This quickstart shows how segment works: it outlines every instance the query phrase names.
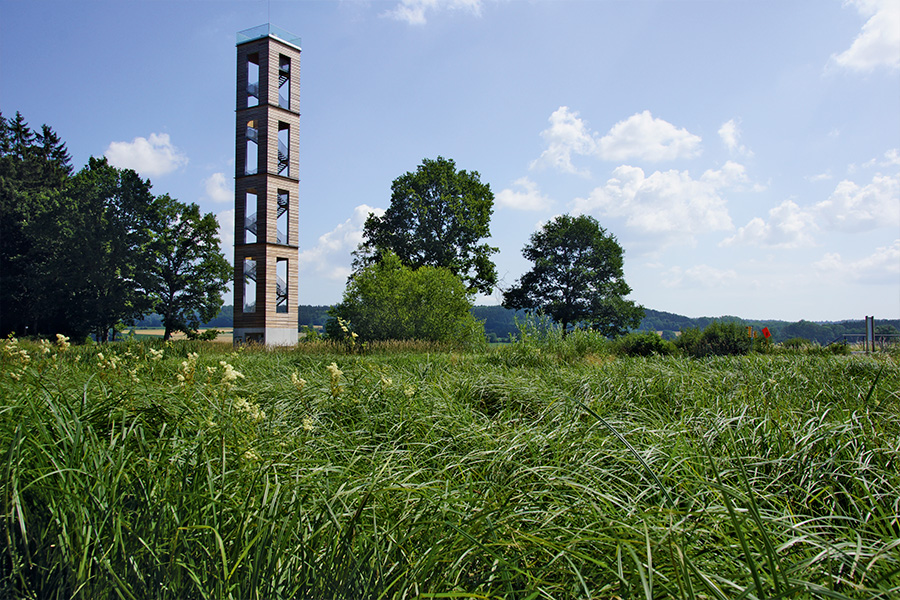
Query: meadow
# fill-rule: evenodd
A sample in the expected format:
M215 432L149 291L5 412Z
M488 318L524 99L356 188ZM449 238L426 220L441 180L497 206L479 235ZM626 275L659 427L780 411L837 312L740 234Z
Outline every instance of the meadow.
M292 349L266 350L195 341L134 341L100 346L0 341L0 537L0 598L360 599L403 598L900 598L900 364L896 354L842 355L800 351L705 358L616 356L600 342L528 340L469 353L399 342L360 349L314 341Z

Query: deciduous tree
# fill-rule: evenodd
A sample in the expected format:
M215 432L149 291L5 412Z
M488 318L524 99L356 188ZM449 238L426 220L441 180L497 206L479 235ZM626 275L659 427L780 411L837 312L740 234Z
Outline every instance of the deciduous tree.
M542 311L561 324L564 332L572 325L590 327L610 337L620 335L629 329L639 326L644 308L624 298L632 291L623 278L623 250L613 235L608 234L593 217L563 215L557 217L533 234L523 250L524 257L534 263L534 267L504 294L504 305L508 308Z
M59 235L62 246L53 258L55 268L59 273L59 291L68 302L67 310L71 325L95 334L99 341L107 341L110 330L121 321L128 323L151 310L153 302L146 290L153 265L151 250L153 217L155 209L155 201L149 180L143 180L131 169L118 170L105 160L92 157L87 166L74 176L66 194L69 200Z
M165 329L164 339L169 339L173 331L196 332L202 322L214 318L222 305L222 296L232 276L232 270L222 253L219 245L218 222L212 213L201 215L198 205L181 203L165 195L157 197L153 238L151 245L154 264L148 282L147 290L154 304L154 310L161 315Z
M387 252L393 253L406 265L414 269L424 266L441 267L462 278L470 290L490 293L497 282L496 269L490 257L499 250L481 241L489 236L494 197L489 185L481 182L479 172L457 171L454 160L439 157L435 160L425 159L415 172L408 172L393 181L390 206L383 216L370 215L365 224L363 234L364 240L356 254L356 269L382 261Z

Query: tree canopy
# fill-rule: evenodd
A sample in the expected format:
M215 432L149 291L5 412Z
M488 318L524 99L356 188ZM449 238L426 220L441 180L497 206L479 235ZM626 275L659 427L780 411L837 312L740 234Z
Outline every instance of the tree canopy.
M104 341L116 325L129 323L154 310L163 310L167 305L158 283L168 278L166 271L172 258L189 256L186 263L199 268L180 281L179 299L186 293L205 295L207 301L184 305L178 328L187 327L196 320L187 316L193 310L201 317L219 309L224 260L215 237L217 226L212 214L200 217L199 211L165 196L153 196L150 183L131 170L114 168L104 159L91 158L88 164L73 176L68 150L47 124L37 134L30 129L20 113L10 120L0 115L0 321L0 334L52 335L59 332L79 340L91 334ZM183 227L195 222L190 236ZM217 267L199 267L206 260Z
M484 326L469 313L472 306L470 295L461 279L445 268L428 266L413 269L403 264L395 254L389 252L384 254L381 261L363 268L350 279L342 301L331 309L330 315L349 323L351 331L359 336L360 341L385 340L417 340L447 342L465 345L484 341Z
M214 318L222 305L222 296L232 275L232 270L219 248L218 223L213 213L202 215L197 204L184 204L164 195L157 199L156 221L154 229L157 233L151 247L155 265L151 271L147 289L156 310L161 316L165 330L163 339L169 339L174 331L192 332L197 330L202 322Z
M370 214L364 226L363 241L356 253L356 269L381 261L388 252L395 254L402 263L414 269L425 266L441 267L462 278L469 290L490 293L497 282L496 269L490 257L499 250L481 241L489 236L494 197L489 185L481 182L478 171L457 171L454 160L439 157L435 160L425 159L415 172L407 172L393 181L390 207L381 217Z
M71 160L65 146L49 126L44 125L39 136L31 130L20 112L8 120L0 114L0 243L0 328L4 335L14 330L20 333L37 332L38 323L53 323L52 327L61 332L66 318L54 309L62 304L52 282L54 278L67 273L46 270L60 241L51 232L42 230L45 223L54 228L55 214L66 202L62 192L72 172Z
M639 325L643 314L643 308L624 298L632 291L623 278L623 250L613 235L607 233L594 218L584 215L576 217L561 214L531 236L530 241L523 249L523 256L535 265L504 293L504 307L543 312L561 324L565 333L570 325L590 327L610 337L619 335Z

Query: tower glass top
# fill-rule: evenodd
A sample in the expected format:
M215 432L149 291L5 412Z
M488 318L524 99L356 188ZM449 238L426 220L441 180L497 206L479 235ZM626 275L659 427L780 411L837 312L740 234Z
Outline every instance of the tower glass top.
M238 32L236 46L251 41L267 37L274 37L299 49L301 46L301 38L291 33L270 24L266 24Z

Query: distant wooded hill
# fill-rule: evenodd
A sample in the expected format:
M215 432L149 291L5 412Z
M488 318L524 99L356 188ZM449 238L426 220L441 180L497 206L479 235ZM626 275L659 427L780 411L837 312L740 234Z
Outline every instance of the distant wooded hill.
M691 328L703 329L713 321L735 321L759 331L765 326L771 331L773 343L777 343L794 338L801 338L823 345L842 340L847 336L860 336L865 334L864 319L835 322L812 322L803 320L796 322L773 320L753 320L732 316L692 318L667 312L646 309L644 318L638 330L659 332L666 339L674 339L680 331ZM498 306L475 306L472 311L476 318L484 321L486 334L491 341L507 341L510 335L517 332L516 320L524 317L524 311L514 311ZM330 306L301 305L299 309L298 328L306 326L324 327ZM233 306L225 305L215 319L203 324L203 327L232 327ZM900 319L879 320L876 316L876 333L897 334L900 329ZM150 315L137 323L136 327L162 327L159 315Z

